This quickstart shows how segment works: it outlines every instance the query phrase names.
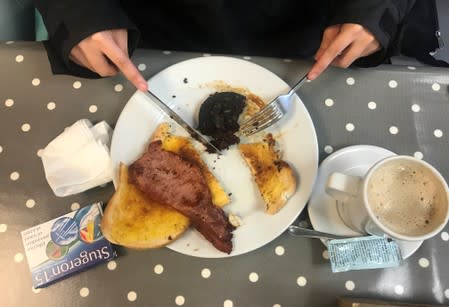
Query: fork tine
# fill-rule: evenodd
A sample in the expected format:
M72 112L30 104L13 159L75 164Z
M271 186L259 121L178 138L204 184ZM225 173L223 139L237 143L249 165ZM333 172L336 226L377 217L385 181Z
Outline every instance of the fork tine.
M244 128L240 130L241 134L248 136L253 134L268 127L276 122L282 118L284 114L279 108L276 112L272 113L268 116L262 118L261 121L254 125L245 127Z
M270 104L266 106L243 123L240 127L243 129L247 128L245 127L253 126L264 119L266 117L276 112L278 112L279 108L275 102L274 104Z
M283 117L283 113L281 112L279 112L273 117L262 123L261 125L246 129L241 131L241 135L242 134L245 136L249 136L258 132L272 125L278 121Z
M285 94L277 97L251 117L242 124L238 132L239 135L249 136L262 130L272 125L281 119L287 112L289 108L293 94L307 81L307 73Z

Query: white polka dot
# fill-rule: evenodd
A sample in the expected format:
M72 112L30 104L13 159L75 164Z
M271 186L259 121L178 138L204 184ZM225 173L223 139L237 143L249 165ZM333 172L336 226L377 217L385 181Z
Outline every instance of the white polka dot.
M79 293L81 297L86 297L88 296L90 291L89 292L89 288L85 287L84 287L80 289Z
M207 279L208 278L211 276L211 272L210 269L206 268L204 268L203 270L202 268L201 275L202 277Z
M163 265L159 264L158 264L154 266L154 273L158 274L162 274L164 270L164 269Z
M425 268L427 268L429 265L429 260L426 258L420 258L418 262L420 267Z
M322 253L323 260L324 259L329 260L329 255L328 250L324 250Z
M434 136L438 138L440 138L444 135L443 134L442 130L438 129L437 129L435 130L434 131Z
M334 105L334 103L333 99L329 98L328 98L326 99L325 100L325 105L329 107L330 107Z
M27 203L25 204L27 208L32 208L34 207L36 203L34 199L29 199L25 202Z
M16 253L14 256L14 261L17 263L19 263L23 261L24 257L25 256L21 253Z
M116 269L117 265L116 261L112 260L108 262L107 265L107 269L111 271Z
M40 79L36 78L32 79L32 85L35 86L39 86L40 84Z
M91 105L89 108L89 112L92 113L93 113L97 112L98 108L96 105Z
M414 153L414 157L421 160L422 158L423 160L423 153L419 151L418 151Z
M36 154L37 154L38 157L41 157L43 153L44 150L43 149L39 149Z
M14 181L18 180L20 178L20 174L17 172L15 171L10 174L10 179Z
M406 67L410 70L416 70L416 67L412 66L411 66Z
M259 277L257 273L253 272L251 274L250 272L249 279L250 281L254 283L258 281Z
M7 225L5 224L0 224L0 233L2 233L6 232L7 228Z
M377 106L376 102L372 101L371 100L368 104L368 108L371 110L373 110L377 108Z
M57 107L56 106L55 102L49 102L47 105L47 109L49 110L53 110Z
M349 85L354 85L355 83L355 79L351 77L350 77L346 79L346 83Z
M249 56L244 56L243 59L247 60L251 60L251 57Z
M4 104L5 104L6 107L10 107L14 105L14 100L12 99L6 99Z
M279 256L280 256L284 255L285 251L285 248L282 246L277 246L275 249L275 254Z
M281 307L281 305L279 304L274 304L273 307Z
M327 145L324 147L324 151L328 154L332 153L333 151L333 147L329 145Z
M180 306L184 305L185 301L185 298L183 296L179 295L177 297L176 295L175 301L176 305Z
M76 89L77 89L81 88L82 84L80 81L75 81L73 84L73 88Z
M436 83L435 83L433 84L432 85L432 90L435 91L439 91L441 87L440 88L440 84Z
M444 292L445 297L448 299L449 299L449 289L446 289Z
M7 41L6 43L7 45L14 44L14 41Z
M233 307L233 301L228 299L224 301L223 306L224 307Z
M167 55L171 54L171 51L166 50L162 52L164 53L163 54Z
M392 126L388 128L390 129L389 130L390 134L396 135L397 133L398 135L399 130L396 126Z
M70 207L72 211L78 210L80 208L80 204L77 202L73 202L75 203L72 203Z
M137 293L134 291L129 291L127 295L127 299L132 302L134 302L137 298Z
M303 287L307 284L307 279L305 277L301 276L297 278L297 282L298 286Z
M353 131L355 128L354 124L350 123L347 123L345 127L346 130L349 131Z
M355 283L353 281L349 280L345 282L345 288L349 291L353 291L355 287Z
M0 147L0 153L4 152L3 151L3 147L1 145Z
M441 235L442 240L445 241L449 241L449 233L447 232L442 232Z
M205 53L204 52L203 57L208 57L212 55L209 53Z
M416 104L414 104L411 106L411 110L414 112L419 112L420 110L420 105Z
M19 63L23 62L24 58L23 55L17 55L15 59L16 62Z
M390 80L388 84L389 87L392 88L396 88L398 85L397 81L393 80Z
M32 288L32 292L36 294L40 293L41 291L41 289L39 288L34 288L34 285Z
M30 124L26 123L21 126L21 130L24 132L26 132L30 131L31 127Z
M142 63L137 65L139 66L137 67L139 71L143 71L146 70L147 66L146 68L146 64Z
M396 285L394 288L394 292L398 295L402 295L404 292L404 287L401 285Z
M123 89L123 85L121 84L116 84L114 87L114 91L119 92L121 92Z

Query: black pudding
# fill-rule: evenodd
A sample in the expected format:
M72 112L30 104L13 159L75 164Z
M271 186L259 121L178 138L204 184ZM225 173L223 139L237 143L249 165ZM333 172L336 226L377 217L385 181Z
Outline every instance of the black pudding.
M238 119L246 104L246 97L237 93L231 92L217 92L217 93L210 95L203 103L200 108L199 115L199 126L198 128L200 132L212 138L212 143L221 150L229 147L230 145L239 143L239 138L235 134L239 129Z

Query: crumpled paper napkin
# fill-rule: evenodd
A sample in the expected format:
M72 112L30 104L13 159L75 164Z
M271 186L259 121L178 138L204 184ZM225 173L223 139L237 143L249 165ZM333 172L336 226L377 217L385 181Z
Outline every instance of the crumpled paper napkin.
M98 123L94 126L88 119L81 119L66 129L46 146L41 155L46 178L55 195L61 197L76 194L97 186L102 185L112 180L113 173L111 160L108 148L112 133L112 128L104 121Z

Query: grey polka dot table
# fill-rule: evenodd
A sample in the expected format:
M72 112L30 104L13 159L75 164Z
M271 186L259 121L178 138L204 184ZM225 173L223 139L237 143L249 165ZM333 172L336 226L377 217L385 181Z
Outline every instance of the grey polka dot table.
M64 214L94 201L107 201L114 191L111 184L65 198L55 197L45 179L39 154L42 148L66 127L82 117L95 122L105 120L113 126L125 104L135 89L121 76L106 79L90 80L69 76L53 76L42 44L27 42L1 42L0 47L0 302L0 306L263 306L271 307L304 306L335 306L337 297L348 296L433 304L449 304L449 236L447 227L433 239L424 242L420 249L397 268L332 274L326 249L319 240L297 238L284 234L268 244L250 253L225 259L206 259L184 256L166 248L144 251L136 251L118 248L118 258L106 264L100 265L42 289L33 289L19 231ZM370 144L380 146L400 154L412 155L434 164L449 180L449 71L435 68L385 65L372 69L330 69L317 80L302 87L302 98L311 115L317 131L321 161L336 150L355 144ZM155 50L138 50L132 59L146 78L177 62L194 57L209 55ZM287 59L243 57L272 71L291 84L310 67L311 63ZM299 219L307 221L306 209Z

